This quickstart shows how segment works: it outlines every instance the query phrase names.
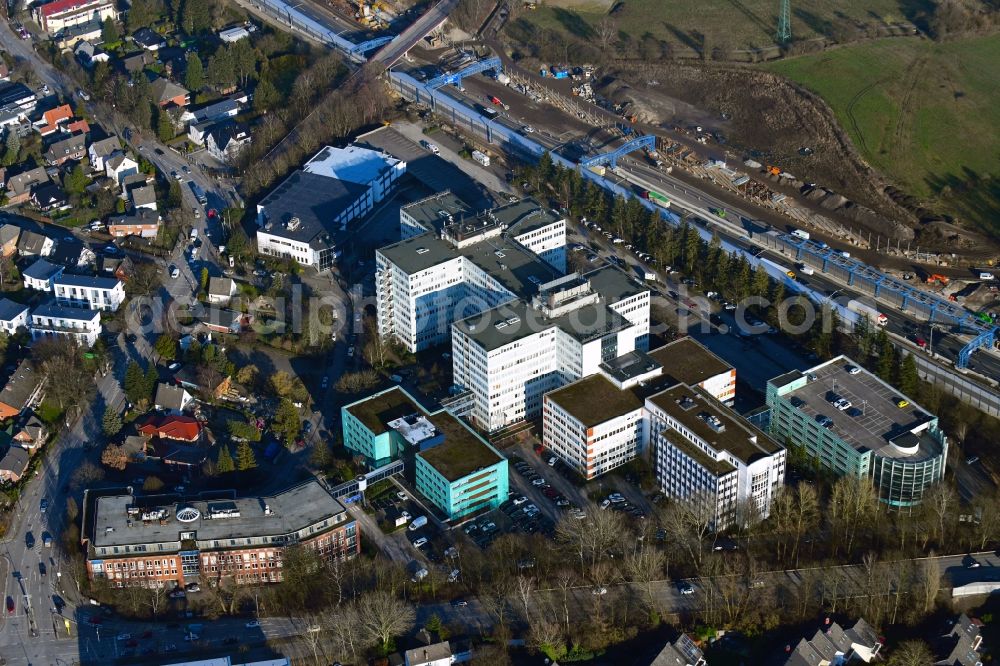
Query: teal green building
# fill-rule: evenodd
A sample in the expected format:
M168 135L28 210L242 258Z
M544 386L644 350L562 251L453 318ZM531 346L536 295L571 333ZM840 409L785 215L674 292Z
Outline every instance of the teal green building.
M843 355L808 370L791 372L769 380L765 399L770 410L770 433L779 443L786 442L798 448L821 467L840 475L871 479L882 502L894 507L903 508L919 504L926 491L944 477L949 442L938 424L938 418L925 410L912 400Z

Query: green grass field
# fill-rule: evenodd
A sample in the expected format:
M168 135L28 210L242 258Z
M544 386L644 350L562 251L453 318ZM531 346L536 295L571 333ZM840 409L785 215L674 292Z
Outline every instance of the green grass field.
M941 43L911 39L892 39L837 49L818 55L793 58L770 64L766 68L786 76L822 96L831 105L839 121L870 164L904 187L907 192L926 200L993 235L1000 233L1000 131L1000 42L1000 35Z
M711 48L723 46L735 50L774 47L779 5L778 0L625 0L610 17L619 29L637 43L646 35L672 44L677 49L689 48L700 50L706 37ZM907 17L901 12L899 0L872 0L866 3L832 2L825 0L795 0L792 4L792 32L795 39L807 39L832 35L837 25L862 24L893 24L907 21ZM603 7L610 3L599 0L546 0L539 9L526 15L525 19L539 26L563 31L584 39L590 39L595 28L607 14Z

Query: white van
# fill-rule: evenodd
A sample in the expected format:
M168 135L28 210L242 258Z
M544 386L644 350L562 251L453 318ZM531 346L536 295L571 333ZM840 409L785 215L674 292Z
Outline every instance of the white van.
M806 240L810 240L810 234L806 231L800 229L796 229L791 232L791 234L802 239Z

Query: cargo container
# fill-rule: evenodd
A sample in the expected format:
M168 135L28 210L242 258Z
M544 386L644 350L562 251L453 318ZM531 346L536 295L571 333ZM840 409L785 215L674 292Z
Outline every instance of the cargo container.
M652 202L657 205L664 208L670 208L671 202L666 196L654 191L650 191L647 198Z

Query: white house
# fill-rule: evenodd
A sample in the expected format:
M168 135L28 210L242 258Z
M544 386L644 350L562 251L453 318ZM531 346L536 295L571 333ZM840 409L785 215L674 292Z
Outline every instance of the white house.
M159 383L157 388L154 400L155 409L167 412L173 414L182 414L186 409L194 400L193 396L185 390L182 386L164 383Z
M57 337L68 337L74 339L80 344L89 348L96 342L102 330L99 311L82 308L61 306L51 302L37 306L31 314L29 329L33 341Z
M116 311L125 299L124 283L116 278L73 275L64 274L53 280L53 286L55 298L60 305L88 308L96 310L103 310Z
M207 292L207 298L209 303L216 304L227 304L230 300L237 292L237 285L233 279L226 277L212 277L209 281Z
M211 156L220 161L227 162L234 160L251 142L251 135L244 126L234 123L223 123L216 125L207 132L204 137L206 150Z
M39 291L51 292L53 289L53 280L61 276L64 270L63 266L53 264L44 259L39 258L24 270L22 274L25 289L33 289Z
M455 663L451 647L448 641L422 646L408 650L404 654L404 662L405 666L450 666Z
M18 328L27 327L29 308L22 304L16 303L6 298L0 298L0 330L9 334L16 332Z
M112 136L101 140L92 142L88 149L88 155L91 168L95 171L105 171L106 167L106 160L120 150L121 146L117 136Z
M138 163L123 153L119 151L108 158L105 162L105 168L107 176L114 181L117 185L121 186L124 179L128 176L138 173Z

